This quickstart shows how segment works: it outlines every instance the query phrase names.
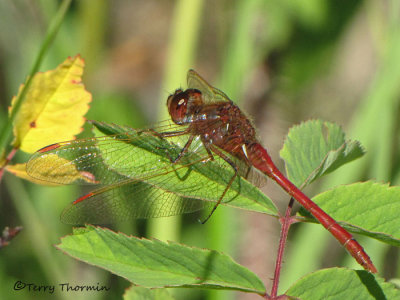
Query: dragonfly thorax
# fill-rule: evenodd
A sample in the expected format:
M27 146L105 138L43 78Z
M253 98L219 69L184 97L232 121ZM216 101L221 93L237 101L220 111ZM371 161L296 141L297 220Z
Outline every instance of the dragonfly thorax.
M246 146L256 142L255 131L251 123L246 116L242 113L238 107L231 102L221 102L200 107L198 111L192 118L190 129L191 134L201 136L202 141L207 144L216 146L242 159L246 154L244 150Z

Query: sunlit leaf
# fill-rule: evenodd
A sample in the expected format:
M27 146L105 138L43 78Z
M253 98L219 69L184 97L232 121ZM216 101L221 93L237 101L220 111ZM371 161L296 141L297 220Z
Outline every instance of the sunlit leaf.
M400 206L400 187L390 187L386 184L382 184L369 181L362 183L358 183L337 187L322 193L312 199L326 211L328 211L333 218L338 221L343 221L342 225L347 229L354 232L369 236L392 245L400 246L400 220L399 216Z
M382 299L400 299L400 292L392 283L386 283L384 279L365 271L358 271L339 268L331 268L322 270L306 275L295 283L285 294L302 299L315 300L323 300L328 299L332 300L355 299L371 300Z
M187 152L177 164L171 163L171 158L180 154L181 148L168 140L155 136L153 132L138 130L126 127L92 121L105 136L58 143L35 153L27 164L27 173L39 180L62 184L78 183L104 185L79 201L69 206L62 215L63 222L74 224L92 223L96 224L109 223L135 218L144 218L170 216L199 210L205 207L212 208L220 198L234 174L232 167L217 157L212 161L204 162L204 158L196 152ZM236 177L223 199L222 204L277 216L277 209L269 198L245 179Z
M84 63L83 59L79 55L72 58L69 58L55 69L47 72L37 73L34 77L24 100L16 116L14 124L14 133L15 137L13 146L26 152L31 153L40 148L58 141L73 139L75 135L79 133L84 122L84 116L88 110L88 104L91 100L91 95L86 91L81 79L83 73ZM12 101L11 111L15 102L18 95ZM19 92L21 92L22 85Z
M284 159L288 178L297 186L310 183L316 179L335 170L342 165L360 157L365 153L358 141L345 141L344 131L336 124L319 120L312 120L291 128L279 155Z
M23 164L7 165L5 168L7 171L21 178L32 182L38 184L46 185L51 186L56 186L60 185L56 183L46 182L42 181L28 175L26 171L26 163L21 163Z
M173 192L180 196L206 200L216 202L226 187L233 175L233 171L229 165L225 167L219 163L212 161L205 163L198 162L202 159L194 153L189 153L179 161L183 164L188 164L191 166L178 168L170 163L169 157L176 157L182 149L164 140L142 133L142 139L127 139L129 144L140 150L135 150L135 156L141 159L137 159L118 161L115 157L109 156L104 158L107 165L112 166L113 170L124 176L137 178L139 174L133 173L146 168L146 174L149 178L143 180L154 185L162 190ZM225 195L223 203L232 206L255 211L264 212L269 214L276 215L277 211L275 206L271 200L257 188L243 178L237 178ZM95 126L104 134L115 135L124 140L126 132L126 127L122 127L114 124L109 124L92 121ZM166 172L171 172L169 176L159 176L152 177L147 175L161 171ZM115 147L111 144L105 144L99 147L100 152L105 151L107 147ZM114 153L117 157L122 155L113 151L107 151L107 153ZM218 160L218 156L214 159Z
M42 156L40 160L35 160L35 168L29 168L30 171L27 179L33 182L44 184L47 182L51 182L56 184L60 184L61 180L65 184L70 184L77 181L81 181L85 183L91 183L95 184L96 182L94 178L92 178L91 174L87 172L78 170L75 165L71 164L70 161L57 155L53 153L49 153L48 155ZM48 177L52 177L52 181L46 181L40 179L45 178ZM35 181L34 179L39 179Z
M117 234L109 230L88 226L88 227L75 229L74 234L63 238L61 244L57 245L59 249L74 257L87 263L101 267L127 279L137 285L154 288L178 286L187 287L231 289L263 294L265 290L263 283L256 275L233 261L230 257L217 251L190 247L173 242L166 243L161 241L155 240L140 239L122 234Z

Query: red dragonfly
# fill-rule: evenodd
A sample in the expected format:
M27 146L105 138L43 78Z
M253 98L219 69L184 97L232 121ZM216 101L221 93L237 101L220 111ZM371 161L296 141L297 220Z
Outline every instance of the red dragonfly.
M187 77L189 87L184 91L179 89L169 96L167 102L168 110L176 129L162 132L155 130L132 131L125 134L77 140L53 144L39 150L28 162L27 171L31 176L43 180L61 184L80 182L105 185L104 186L77 199L62 213L63 222L80 224L93 220L99 224L114 219L159 217L195 211L204 207L204 201L187 197L183 199L177 195L154 188L154 181L161 180L167 182L178 176L179 166L191 165L195 166L205 162L213 162L218 158L228 163L233 171L224 189L215 200L213 207L205 222L227 195L238 177L248 175L249 168L253 167L274 180L291 196L295 199L307 210L333 235L366 270L376 273L376 268L360 244L343 228L282 174L272 161L267 151L257 140L254 127L249 120L233 102L221 91L211 86L193 70L189 70ZM140 143L142 147L158 151L168 158L167 162L156 159L150 164L145 153L140 156L135 147ZM166 138L174 138L185 137L186 143L170 152L173 143L164 143ZM193 148L199 148L201 144L206 158L194 154ZM201 189L207 189L212 185L197 187ZM210 193L215 194L215 189L210 189Z

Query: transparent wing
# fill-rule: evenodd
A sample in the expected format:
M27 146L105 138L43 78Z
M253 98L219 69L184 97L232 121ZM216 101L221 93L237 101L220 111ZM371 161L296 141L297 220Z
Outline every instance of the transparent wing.
M87 223L96 224L104 224L113 223L130 219L142 218L163 217L170 216L197 211L205 207L214 205L213 203L180 196L175 193L159 187L155 185L140 181L133 180L120 184L106 187L97 190L83 197L82 201L77 200L69 206L65 208L61 216L62 222L69 224L83 224Z
M86 222L93 223L108 223L129 218L142 218L168 216L195 211L218 201L234 174L232 167L216 155L212 161L199 140L194 140L191 150L197 151L187 151L177 164L170 161L177 157L183 148L149 130L143 131L134 130L124 131L125 127L103 123L94 123L102 133L117 133L112 135L94 138L76 140L54 144L43 148L33 155L27 165L28 174L42 180L63 184L78 183L98 184L104 186L78 199L63 213L62 220L67 223L81 224ZM252 188L238 176L227 191L222 202L244 207L253 205ZM210 124L211 127L219 124Z
M130 130L123 133L100 137L74 140L50 145L36 152L30 159L27 165L27 173L36 179L59 184L110 184L128 179L140 179L174 171L171 161L179 155L183 146L178 145L154 135L154 131ZM201 160L200 155L207 156L200 146L197 153L190 155L191 159ZM189 164L192 163L188 157L181 162ZM179 138L187 140L187 136Z
M255 186L259 188L264 187L267 183L267 177L255 168L251 166L250 166L243 161L231 156L227 153L225 153L234 163L236 166L238 170L238 175L244 178Z
M205 104L208 104L218 102L232 102L229 98L225 93L218 89L213 87L209 84L195 71L191 69L191 70L188 71L187 76L187 80L188 88L199 89L202 93Z
M232 171L228 172L206 166L200 163L178 169L172 172L139 180L129 179L110 185L101 188L82 196L65 209L61 217L62 222L72 224L95 223L112 223L133 218L141 218L162 217L197 211L204 208L212 208L221 196L232 176ZM222 203L229 203L239 196L239 192L243 187L239 176L234 182L231 189L227 191ZM220 163L218 158L212 164Z

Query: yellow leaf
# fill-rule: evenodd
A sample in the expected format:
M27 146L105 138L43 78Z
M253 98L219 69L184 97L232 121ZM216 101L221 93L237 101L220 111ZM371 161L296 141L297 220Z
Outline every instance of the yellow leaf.
M73 139L75 135L80 132L85 121L84 116L89 108L88 104L91 100L91 94L86 91L81 79L83 73L84 63L83 59L78 55L72 58L69 58L55 69L45 72L35 74L24 101L17 114L14 123L14 137L13 146L31 154L38 149L55 142ZM16 97L14 97L10 111L12 111ZM21 85L19 92L20 94L22 87Z
M32 177L27 174L26 169L26 163L22 163L24 164L7 165L5 169L16 176L21 178L32 182L38 184L52 186L58 186L61 184L57 184L43 181Z
M77 170L75 165L68 160L60 157L58 155L51 153L52 154L43 155L38 158L34 159L29 162L29 176L26 170L26 163L22 164L10 165L6 166L6 170L19 177L38 184L53 186L57 186L61 184L51 183L48 180L49 177L54 178L54 182L63 182L63 184L67 184L74 183L79 180L89 183L98 183L93 179L93 175L89 172Z

